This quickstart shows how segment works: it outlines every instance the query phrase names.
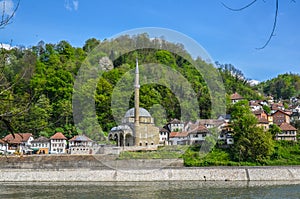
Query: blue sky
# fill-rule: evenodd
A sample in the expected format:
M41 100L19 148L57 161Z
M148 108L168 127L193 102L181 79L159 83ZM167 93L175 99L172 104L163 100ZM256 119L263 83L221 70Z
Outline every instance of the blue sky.
M19 45L30 46L35 45L42 40L48 43L57 43L62 40L66 40L75 46L82 47L85 41L92 37L102 40L130 29L146 27L158 27L176 30L192 38L202 45L214 60L223 63L230 63L242 71L247 78L263 81L287 72L300 73L300 1L295 3L289 0L279 1L279 9L278 22L275 35L268 46L262 50L255 49L261 47L267 40L271 30L274 19L275 7L275 0L259 0L252 6L240 12L234 12L227 9L220 3L223 2L236 9L252 1L239 0L123 0L22 0L12 24L0 30L0 43L8 43L12 40L12 45Z

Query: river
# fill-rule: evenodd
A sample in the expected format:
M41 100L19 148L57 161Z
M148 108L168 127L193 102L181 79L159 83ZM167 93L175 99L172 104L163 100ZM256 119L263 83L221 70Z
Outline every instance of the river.
M243 181L235 182L199 181L178 181L174 182L87 182L57 182L53 183L47 182L4 182L0 183L0 198L10 199L11 198L94 198L117 199L117 198L140 199L147 198L152 199L169 198L174 199L207 198L263 198L300 198L300 182L247 182Z

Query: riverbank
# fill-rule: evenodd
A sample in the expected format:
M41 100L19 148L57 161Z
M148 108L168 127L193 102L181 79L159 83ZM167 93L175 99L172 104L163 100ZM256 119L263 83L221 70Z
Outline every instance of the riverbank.
M169 181L300 181L300 166L275 166L247 167L231 166L233 167L184 167L182 159L149 159L127 160L119 160L114 156L92 155L44 155L42 156L6 157L0 157L0 182L15 182L19 181L34 182L76 182L80 181L85 182L125 182L130 181L134 182Z

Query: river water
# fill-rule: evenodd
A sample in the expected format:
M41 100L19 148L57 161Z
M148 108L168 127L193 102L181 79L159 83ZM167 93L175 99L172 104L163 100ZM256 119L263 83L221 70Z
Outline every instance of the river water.
M207 198L239 198L243 199L250 198L300 198L300 182L226 182L194 181L190 182L184 181L176 182L92 182L87 183L85 182L57 182L53 183L47 182L20 182L16 183L10 182L4 182L0 183L0 198L40 198L96 198L115 199L120 198L125 199L140 199L147 198L152 199L169 198L174 199Z

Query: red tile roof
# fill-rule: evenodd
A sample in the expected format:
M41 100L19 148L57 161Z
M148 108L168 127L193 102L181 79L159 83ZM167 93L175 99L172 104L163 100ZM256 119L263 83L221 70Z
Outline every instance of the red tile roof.
M27 142L32 135L31 133L17 133L13 135L11 134L10 134L4 137L3 140L4 142L18 144L23 142Z
M281 110L275 110L277 111L270 115L273 115L279 113L285 114L285 115L289 116L291 115Z
M230 99L233 100L244 99L242 96L235 92L235 93L230 96Z
M201 132L206 133L210 131L206 128L207 127L201 124L196 124L192 126L191 127L189 133L194 132L198 132L203 133Z
M187 137L188 135L188 133L186 132L171 132L169 136L170 138L177 137Z
M284 107L282 103L273 103L271 106L271 110L282 110Z
M67 138L60 132L55 133L52 137L49 138L52 139L62 139L67 140Z
M297 131L297 129L291 125L287 123L282 123L280 126L281 130L286 131Z

